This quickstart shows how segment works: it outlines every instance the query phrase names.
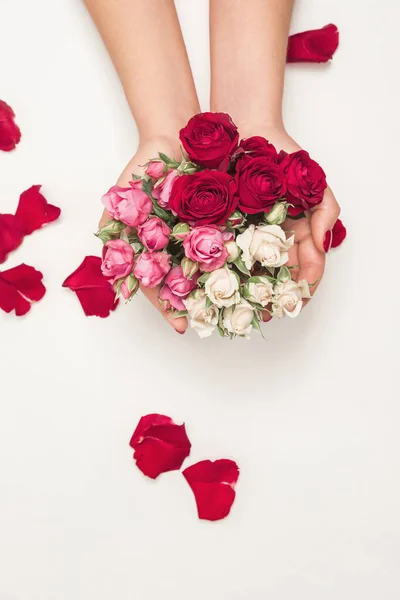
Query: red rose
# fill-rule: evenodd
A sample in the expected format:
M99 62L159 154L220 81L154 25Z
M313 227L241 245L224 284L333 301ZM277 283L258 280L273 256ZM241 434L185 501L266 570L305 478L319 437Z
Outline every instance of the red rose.
M191 161L205 167L217 169L221 164L237 147L239 138L238 129L231 119L230 116L224 113L214 113L206 112L195 116L189 120L188 124L180 131L180 139Z
M217 224L224 224L229 216L234 212L238 204L237 189L234 179L226 173L215 171L206 170L190 175L184 175L176 179L173 186L169 202L169 208L176 213L181 221L198 225Z
M278 200L284 197L286 193L286 185L284 172L281 166L272 162L270 158L266 157L258 157L254 158L248 158L238 163L236 176L239 198L239 208L244 212L250 214L254 214L262 212L269 208Z
M257 157L266 157L270 158L273 162L277 162L278 154L274 146L263 137L259 136L253 136L248 138L240 141L239 148L245 151L246 155L252 158Z
M288 201L294 205L298 213L303 211L299 209L306 210L313 207L321 202L327 185L325 173L318 163L311 159L307 151L301 150L287 156L282 164L286 174L288 195ZM292 215L294 211L290 211Z
M0 100L0 150L9 151L13 150L19 142L21 138L21 133L17 125L14 120L15 115L11 107L4 102Z

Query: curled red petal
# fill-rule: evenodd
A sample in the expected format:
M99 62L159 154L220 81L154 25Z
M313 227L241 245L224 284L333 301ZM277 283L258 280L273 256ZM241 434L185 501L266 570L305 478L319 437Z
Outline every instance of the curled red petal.
M144 416L140 419L138 424L132 436L130 441L130 445L132 448L144 438L146 432L151 426L160 425L169 425L174 423L170 417L156 413L152 413Z
M315 62L319 63L329 61L333 56L339 44L339 32L337 26L333 24L330 24L318 29L306 31L290 36L288 45L287 58L287 63L302 62Z
M68 288L75 292L80 302L86 316L98 316L102 318L108 317L111 311L114 311L118 304L115 298L115 292L112 286L102 273L101 268L102 261L100 257L90 256L86 256L80 266L64 281L63 286Z
M46 290L42 282L43 274L32 267L25 264L22 264L14 268L0 272L0 308L9 314L14 309L17 316L21 316L27 313L30 309L32 304L42 299L45 294Z
M18 217L11 214L0 214L0 264L5 261L9 253L19 247L22 242L24 235L24 228Z
M225 518L229 513L235 498L235 492L234 488L239 476L239 469L237 465L234 461L227 459L221 459L213 462L209 460L205 460L197 463L189 467L183 471L183 475L191 488L195 497L199 519L214 521Z
M16 215L23 225L25 235L29 235L34 231L39 229L44 225L54 221L58 219L62 209L48 203L45 197L40 193L41 185L34 185L22 193L20 197L19 203L17 208Z
M133 456L139 469L148 477L155 479L162 473L180 469L186 457L190 454L191 444L188 438L184 424L180 425L175 424L171 418L164 415L154 414L150 414L141 418L134 432L130 441L130 445L135 451Z
M324 249L327 253L329 249L336 248L341 245L345 238L346 238L347 232L346 228L343 223L339 218L335 224L332 230L327 232L324 239Z
M15 114L11 107L0 99L0 150L5 151L10 151L14 149L21 139L21 133L19 128L15 121Z

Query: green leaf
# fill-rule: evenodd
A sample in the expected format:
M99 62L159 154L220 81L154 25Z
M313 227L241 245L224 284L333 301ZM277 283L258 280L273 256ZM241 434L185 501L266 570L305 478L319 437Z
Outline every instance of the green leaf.
M126 235L125 231L122 231L120 234L119 240L120 239L128 243L129 243L129 239L127 233Z
M204 273L203 275L198 278L197 282L201 284L205 284L210 275L210 273Z
M291 279L291 275L289 270L287 267L283 266L279 269L277 276L278 281L282 282L283 283Z
M174 216L170 213L169 213L160 207L155 200L151 196L153 203L153 211L152 211L156 216L160 218L167 223L170 223L174 220Z
M149 178L147 179L143 179L142 182L142 189L153 201L152 191L153 187L153 183L151 179Z
M250 276L251 274L249 270L246 266L244 262L241 257L240 255L232 264L233 264L244 274Z
M225 332L223 328L218 325L217 324L217 329L219 334L220 334L221 337L225 337Z
M138 180L142 179L142 177L138 175L134 174L132 174L132 181Z
M206 300L206 310L208 311L213 305L213 303L209 297L207 295Z
M255 330L259 332L264 339L265 339L261 328L259 320L258 320L256 315L255 314L252 321L252 325Z
M180 311L174 311L173 316L172 318L176 318L183 317L188 315L188 311L186 310L182 310Z

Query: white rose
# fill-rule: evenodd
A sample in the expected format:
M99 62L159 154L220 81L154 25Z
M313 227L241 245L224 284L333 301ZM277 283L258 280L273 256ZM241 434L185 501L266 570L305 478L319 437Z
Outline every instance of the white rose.
M262 276L257 276L259 277L250 278L246 284L244 294L245 298L251 302L265 307L271 302L274 290L273 285L267 278Z
M288 261L288 250L294 245L294 235L287 239L284 230L278 225L259 225L261 226L250 225L245 232L237 236L236 243L242 251L242 258L247 268L250 270L256 261L260 262L263 267L280 267Z
M225 247L229 254L228 259L227 257L227 262L233 262L238 258L240 254L240 250L235 241L231 240L225 243Z
M213 332L218 322L218 318L219 312L217 307L213 305L207 308L207 297L203 289L197 289L187 298L183 301L188 312L190 325L198 334L200 338L205 338L210 336Z
M291 280L285 281L287 282L277 284L274 289L274 293L272 313L274 317L282 318L286 315L292 318L296 317L300 312L303 305L303 298L311 298L308 284L306 280L302 280L298 282Z
M226 330L230 333L247 337L250 333L252 329L252 323L254 316L254 309L246 300L242 299L241 303L236 305L235 307L229 307L224 309L223 316L223 323Z
M220 308L224 307L228 307L236 303L240 300L239 289L239 281L237 275L232 270L226 267L212 271L205 284L205 292L214 305Z

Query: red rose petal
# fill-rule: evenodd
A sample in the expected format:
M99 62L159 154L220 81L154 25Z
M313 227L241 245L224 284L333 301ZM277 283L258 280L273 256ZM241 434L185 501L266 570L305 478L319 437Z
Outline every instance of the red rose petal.
M57 207L48 203L44 196L40 193L41 185L34 185L22 193L20 197L19 203L17 208L16 215L20 220L24 227L24 231L25 235L29 235L34 231L39 229L44 225L54 221L60 216L61 210Z
M303 32L290 36L288 45L287 60L288 63L299 62L316 62L320 63L329 61L333 56L339 44L339 33L336 25L330 24L322 28Z
M7 151L13 150L19 142L21 138L21 132L14 120L15 115L10 106L3 101L0 100L0 150Z
M19 246L22 242L24 235L24 229L22 224L18 218L11 214L0 214L0 264L6 260L8 254Z
M175 424L170 418L164 415L154 414L150 414L141 418L130 441L130 446L135 450L134 454L134 458L139 469L148 477L155 479L162 473L174 470L179 470L186 458L190 453L191 444L187 435L184 424L180 425Z
M14 309L17 316L21 316L25 314L30 310L32 303L36 302L42 299L45 294L46 289L42 283L43 275L32 267L24 264L22 264L16 267L0 273L0 308L9 314Z
M108 317L111 311L114 311L118 304L115 298L115 293L113 287L103 275L101 269L101 258L93 256L86 256L80 266L64 281L63 286L68 288L76 293L86 316L98 316L103 318Z
M223 519L228 515L235 498L235 492L234 488L239 476L239 469L237 465L234 461L227 459L221 459L213 462L209 460L204 460L193 465L184 470L183 474L194 494L197 506L199 518L212 521Z
M345 227L340 219L338 219L335 224L332 230L327 232L324 239L324 248L325 252L329 252L329 249L336 248L342 244L347 235L347 231Z

